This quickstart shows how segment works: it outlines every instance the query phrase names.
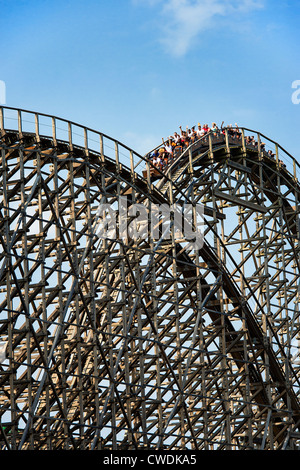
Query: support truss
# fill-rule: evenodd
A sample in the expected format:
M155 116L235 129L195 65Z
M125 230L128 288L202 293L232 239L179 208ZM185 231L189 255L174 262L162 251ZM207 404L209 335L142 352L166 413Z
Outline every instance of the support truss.
M164 174L154 178L151 162L113 139L81 126L49 116L1 107L0 230L0 443L2 449L185 449L203 450L298 449L300 420L298 342L300 329L299 310L299 190L297 162L277 144L268 140L274 151L275 158L268 156L261 144L262 135L256 134L257 146L247 145L245 128L239 139L232 139L226 130L225 135L209 135L186 149ZM149 232L147 238L99 237L98 230L101 203L119 210L120 197L126 197L129 207L141 203L149 213L159 204L204 205L203 245L199 248L175 236L175 226L168 227L170 237L153 238ZM124 224L129 225L135 219L128 217Z

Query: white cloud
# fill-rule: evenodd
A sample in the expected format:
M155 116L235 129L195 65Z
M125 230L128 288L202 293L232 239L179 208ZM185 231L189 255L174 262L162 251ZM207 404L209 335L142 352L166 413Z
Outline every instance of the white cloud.
M134 0L136 5L148 5L158 9L162 19L162 31L161 42L168 53L179 57L184 55L190 48L194 41L200 34L213 27L217 18L223 17L224 18L233 15L243 16L252 11L263 8L265 0Z

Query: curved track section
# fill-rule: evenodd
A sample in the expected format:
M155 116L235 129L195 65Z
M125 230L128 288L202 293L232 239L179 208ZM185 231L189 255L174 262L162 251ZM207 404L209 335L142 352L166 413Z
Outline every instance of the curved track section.
M0 108L1 141L0 262L0 441L2 449L224 449L298 449L300 416L298 343L299 331L299 190L297 162L277 144L255 132L257 145L247 145L246 135L254 133L244 128L239 139L232 139L228 132L215 136L211 134L187 148L165 173L154 177L151 161L111 138L95 131L55 117L9 108ZM175 233L174 223L166 227L161 217L157 219L158 232L147 230L146 236L134 237L132 230L144 222L134 208L151 213L158 207L169 207L182 208L186 205L205 208L202 220L203 242L200 247ZM99 231L104 210L117 220L113 233ZM275 157L270 158L265 150L269 145ZM126 228L126 236L122 236L121 225ZM194 212L194 226L198 223Z

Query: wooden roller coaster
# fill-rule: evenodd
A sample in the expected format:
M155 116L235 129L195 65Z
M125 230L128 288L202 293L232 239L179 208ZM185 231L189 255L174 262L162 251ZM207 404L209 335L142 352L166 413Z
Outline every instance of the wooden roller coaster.
M210 133L184 149L164 171L154 168L148 155L142 156L119 142L99 132L56 117L1 106L0 116L0 449L69 449L268 450L298 449L300 442L300 418L298 341L300 332L299 299L300 262L299 257L299 164L280 145L257 132L243 128L238 138L232 138L227 129L216 135ZM156 205L201 205L204 211L201 248L174 234L174 225L169 227L170 237L155 239L149 230L146 238L99 237L96 229L99 222L99 208L103 202L118 211L118 202L123 196L130 205L140 204L150 213ZM247 143L246 135L255 135L255 145Z

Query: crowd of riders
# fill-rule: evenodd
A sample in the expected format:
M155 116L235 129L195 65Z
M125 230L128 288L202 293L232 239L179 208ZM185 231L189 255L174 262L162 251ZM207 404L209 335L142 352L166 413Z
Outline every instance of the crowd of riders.
M197 128L194 126L190 128L182 129L182 126L179 126L179 133L176 132L167 139L162 138L162 146L154 150L151 155L152 164L161 170L161 171L168 166L189 146L202 138L204 145L207 143L206 135L210 133L215 137L225 135L224 120L219 128L215 122L213 122L210 128L208 124L202 124L198 123ZM228 136L233 139L240 139L242 134L236 122L235 127L231 124L227 127ZM251 145L255 148L258 144L254 136L245 136L245 142L247 146ZM269 157L274 158L275 156L273 152L269 149L268 154ZM265 145L262 141L260 149L265 150Z

